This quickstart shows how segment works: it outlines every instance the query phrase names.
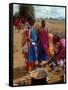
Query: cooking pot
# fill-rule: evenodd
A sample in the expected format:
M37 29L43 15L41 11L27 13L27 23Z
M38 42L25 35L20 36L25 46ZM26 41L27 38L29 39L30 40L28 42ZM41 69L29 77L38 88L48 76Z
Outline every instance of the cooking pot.
M36 69L31 72L31 84L34 85L39 85L48 84L47 78L48 76L47 72L40 68Z

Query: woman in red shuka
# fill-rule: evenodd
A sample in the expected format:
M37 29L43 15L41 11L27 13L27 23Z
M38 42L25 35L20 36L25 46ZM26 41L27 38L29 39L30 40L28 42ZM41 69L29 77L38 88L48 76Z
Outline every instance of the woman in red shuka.
M39 30L37 38L38 36L38 41L37 39L38 43L37 45L38 57L38 62L41 62L42 65L46 63L47 63L48 59L48 32L46 27L46 23L45 20L42 20L41 23L41 28L40 26Z

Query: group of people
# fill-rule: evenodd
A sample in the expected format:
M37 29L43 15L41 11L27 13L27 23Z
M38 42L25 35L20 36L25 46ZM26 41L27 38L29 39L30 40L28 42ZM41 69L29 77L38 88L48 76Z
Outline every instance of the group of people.
M24 55L26 63L26 65L30 73L32 71L33 67L35 67L40 66L38 65L45 66L46 64L50 64L52 62L51 59L52 58L54 57L54 63L57 63L55 64L59 66L57 67L63 67L62 63L63 64L64 64L65 54L65 39L60 37L62 36L58 33L52 34L54 33L50 33L49 34L48 29L46 25L46 21L43 19L41 22L41 26L37 29L35 26L35 19L30 17L31 18L28 18L24 24L24 29L21 31L23 31L22 34L22 46L21 44L22 50L22 54Z

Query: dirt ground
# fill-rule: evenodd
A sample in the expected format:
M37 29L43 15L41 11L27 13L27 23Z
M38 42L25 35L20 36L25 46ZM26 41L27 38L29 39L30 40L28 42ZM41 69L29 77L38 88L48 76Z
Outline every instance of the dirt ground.
M14 81L13 79L14 85L17 81L18 82L22 80L24 80L25 76L29 75L28 74L28 72L24 67L26 66L25 61L25 59L21 52L21 43L22 35L22 31L17 32L19 31L17 30L13 30L13 38L14 36L13 41L13 63L14 65L13 66L14 70L13 68L13 73ZM62 21L55 22L57 21L47 21L47 23L48 31L51 32L59 31L61 33L62 37L65 37L65 25L63 21L61 22ZM48 73L49 79L48 83L51 84L52 83L59 82L62 78L61 79L62 73L63 72L57 72L55 71L49 72L50 68L48 65L45 67L44 68Z

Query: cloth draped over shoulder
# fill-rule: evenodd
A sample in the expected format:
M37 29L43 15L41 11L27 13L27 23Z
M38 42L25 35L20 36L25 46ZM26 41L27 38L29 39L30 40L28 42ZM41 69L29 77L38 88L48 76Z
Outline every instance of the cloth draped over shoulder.
M28 57L28 62L31 63L35 62L36 58L36 31L34 27L31 27L30 30L30 46L28 50L28 56L27 59Z
M43 47L46 54L48 55L48 32L46 30L42 30L41 29L40 34L41 43Z
M39 62L40 60L40 62L44 60L47 61L48 59L48 32L45 30L43 30L40 28L41 29L39 33L38 31L37 39L38 38L37 42L38 42L37 47L38 57L37 55Z

